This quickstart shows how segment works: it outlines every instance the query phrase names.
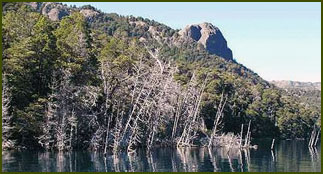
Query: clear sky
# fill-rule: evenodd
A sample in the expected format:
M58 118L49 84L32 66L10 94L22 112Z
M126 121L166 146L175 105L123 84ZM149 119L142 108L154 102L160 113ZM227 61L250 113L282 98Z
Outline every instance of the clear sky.
M205 22L209 22L220 28L230 47L236 60L257 73L266 80L281 80L310 81L312 82L321 81L321 2L301 3L271 3L267 2L249 3L242 3L232 2L228 3L216 2L205 3L189 2L138 2L134 3L126 2L70 2L65 4L80 6L89 4L99 9L104 12L110 13L114 12L123 15L141 16L147 18L163 23L175 29L180 29L189 24L195 24Z

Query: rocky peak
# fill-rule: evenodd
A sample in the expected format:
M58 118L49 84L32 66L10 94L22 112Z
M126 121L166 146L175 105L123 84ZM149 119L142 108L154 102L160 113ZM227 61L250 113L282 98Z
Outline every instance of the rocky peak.
M227 47L227 42L219 29L211 24L212 23L205 23L190 25L187 26L183 29L179 31L179 34L182 38L187 39L191 39L203 45L204 47L209 53L218 55L228 60L232 60L233 58L231 49Z

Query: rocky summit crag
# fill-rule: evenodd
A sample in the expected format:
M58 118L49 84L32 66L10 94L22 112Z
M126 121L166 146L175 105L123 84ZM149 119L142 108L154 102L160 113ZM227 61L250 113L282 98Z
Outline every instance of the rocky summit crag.
M227 42L219 29L211 24L212 23L206 23L205 21L205 23L193 25L189 25L187 26L183 29L179 31L179 34L184 38L188 39L192 39L200 44L202 44L207 51L211 54L214 54L222 57L228 60L232 60L233 58L232 52L230 48L228 48L227 43Z

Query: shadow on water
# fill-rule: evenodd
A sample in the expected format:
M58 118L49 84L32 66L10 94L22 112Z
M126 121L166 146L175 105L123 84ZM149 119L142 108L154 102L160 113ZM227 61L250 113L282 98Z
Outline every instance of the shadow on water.
M56 172L68 172L75 171L90 172L94 171L107 172L124 172L130 171L133 172L145 171L156 172L181 172L185 171L190 172L220 171L235 172L245 172L249 171L256 172L262 172L267 171L269 172L278 171L301 172L306 171L321 172L321 147L320 143L316 148L308 148L306 141L281 141L276 143L274 149L270 151L271 140L259 140L255 142L260 147L256 150L246 150L222 148L156 148L150 152L140 149L135 153L131 154L123 153L116 155L108 155L105 157L102 153L98 153L83 151L66 152L62 153L52 152L30 151L8 151L2 152L2 161L3 171L9 171Z

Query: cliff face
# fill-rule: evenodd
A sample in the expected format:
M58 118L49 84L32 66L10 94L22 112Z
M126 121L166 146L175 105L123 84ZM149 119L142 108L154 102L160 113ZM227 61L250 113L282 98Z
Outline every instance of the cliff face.
M221 32L218 28L209 23L201 23L203 24L189 25L187 26L183 29L179 31L180 36L184 39L189 40L193 40L203 45L204 47L209 53L217 55L222 57L228 60L232 60L233 58L232 52L230 48L228 48L227 43L227 42Z

